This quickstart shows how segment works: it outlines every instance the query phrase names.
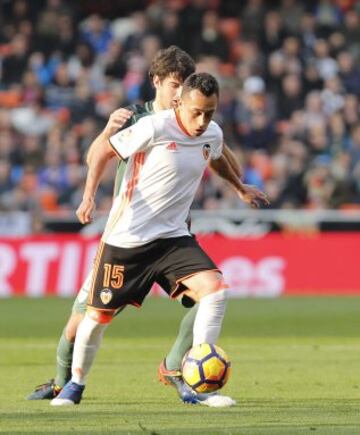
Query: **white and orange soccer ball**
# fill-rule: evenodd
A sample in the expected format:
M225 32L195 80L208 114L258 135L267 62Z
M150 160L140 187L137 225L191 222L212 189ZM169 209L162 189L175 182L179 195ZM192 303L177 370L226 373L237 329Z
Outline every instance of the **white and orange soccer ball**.
M215 391L223 387L227 382L231 372L231 364L227 355L220 347L210 344L205 343L193 347L184 357L182 364L182 376L186 383L195 391L199 393L207 393Z

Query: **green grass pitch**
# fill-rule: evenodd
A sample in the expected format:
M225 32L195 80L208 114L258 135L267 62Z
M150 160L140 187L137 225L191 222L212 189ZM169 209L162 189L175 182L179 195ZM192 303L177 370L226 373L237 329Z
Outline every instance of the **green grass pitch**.
M233 366L233 374L223 392L237 399L237 406L229 409L212 409L200 406L183 405L178 399L174 390L159 383L156 377L157 366L171 345L184 310L179 304L163 299L148 299L141 310L130 307L121 314L107 332L103 345L91 373L82 404L72 408L52 408L47 401L35 402L24 401L24 397L37 385L53 376L56 344L72 302L68 300L50 298L37 300L15 299L1 300L0 333L0 433L92 434L97 433L128 434L305 434L360 434L360 298L284 298L268 300L243 299L230 301L221 339L218 343L229 353Z

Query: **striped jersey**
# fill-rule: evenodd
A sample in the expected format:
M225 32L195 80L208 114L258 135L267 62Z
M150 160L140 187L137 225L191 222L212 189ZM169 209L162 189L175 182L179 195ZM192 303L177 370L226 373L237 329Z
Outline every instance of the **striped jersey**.
M218 159L222 152L223 134L221 128L212 120L207 129L201 136L192 137L187 134L178 118L176 111L171 109L141 118L136 124L119 132L110 138L110 144L121 159L128 159L123 181L119 194L114 200L102 239L106 244L126 248L131 248L140 246L160 238L169 238L190 235L186 222L196 191L210 159Z

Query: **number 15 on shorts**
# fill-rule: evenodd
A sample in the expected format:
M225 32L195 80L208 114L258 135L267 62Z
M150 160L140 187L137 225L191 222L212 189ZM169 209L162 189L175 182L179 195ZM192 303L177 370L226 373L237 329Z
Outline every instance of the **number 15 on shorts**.
M124 266L120 265L114 265L109 263L105 263L104 266L104 270L103 287L107 288L110 287L114 289L119 289L123 286L124 278Z

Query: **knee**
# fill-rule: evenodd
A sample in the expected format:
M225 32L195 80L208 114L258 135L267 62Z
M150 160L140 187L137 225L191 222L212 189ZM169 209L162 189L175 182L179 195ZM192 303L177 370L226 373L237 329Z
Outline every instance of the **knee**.
M85 314L89 317L94 321L100 324L110 324L113 319L115 313L115 309L114 311L109 311L95 310L89 307L88 308Z
M74 342L75 340L77 330L80 323L84 317L84 314L78 313L71 315L65 327L64 332L65 338L70 342Z
M197 293L198 295L199 300L200 299L211 294L214 294L218 292L222 292L225 299L225 291L228 287L228 286L225 282L223 277L221 273L217 273L212 275L205 278L204 277L204 281L201 286L200 291L199 289Z
M222 290L224 290L229 287L228 286L225 282L223 277L221 274L217 274L216 278L215 278L209 282L209 287L208 285L209 293L215 293Z

